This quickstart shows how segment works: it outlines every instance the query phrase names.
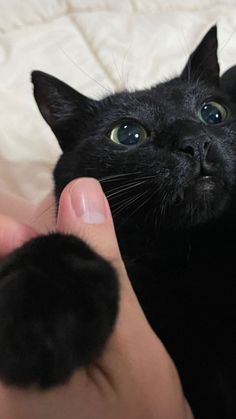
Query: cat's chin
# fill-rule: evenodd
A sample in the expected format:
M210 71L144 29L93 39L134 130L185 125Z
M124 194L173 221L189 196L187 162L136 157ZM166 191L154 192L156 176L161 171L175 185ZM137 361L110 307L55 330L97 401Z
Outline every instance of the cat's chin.
M222 182L210 176L200 176L191 187L187 188L179 193L174 206L175 214L175 224L182 227L194 227L201 224L214 222L229 206L230 198L226 185Z
M216 197L220 198L227 193L225 193L225 186L224 182L210 175L206 175L202 176L198 176L190 186L185 189L182 193L183 198L189 201L193 201L197 204L203 202L207 206L212 206L212 202L215 202Z

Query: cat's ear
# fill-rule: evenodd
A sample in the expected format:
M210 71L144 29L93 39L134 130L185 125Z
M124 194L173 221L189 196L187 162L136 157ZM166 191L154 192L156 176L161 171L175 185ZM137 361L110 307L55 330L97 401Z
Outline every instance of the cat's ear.
M86 97L58 79L46 73L39 71L32 71L32 80L34 88L34 96L40 111L43 117L49 125L55 134L63 150L67 147L72 139L71 139L68 131L74 120L80 121L82 125L88 118L86 117L94 111L96 101ZM62 135L67 131L66 140L64 135Z
M208 31L200 43L190 56L190 57L181 75L181 79L185 81L194 81L203 80L214 86L219 86L219 66L217 54L218 43L217 38L217 29L216 24Z

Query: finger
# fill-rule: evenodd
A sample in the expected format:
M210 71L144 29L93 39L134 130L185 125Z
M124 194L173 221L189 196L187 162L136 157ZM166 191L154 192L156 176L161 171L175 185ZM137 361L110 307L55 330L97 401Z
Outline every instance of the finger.
M7 216L3 215L0 215L0 257L3 257L22 245L25 242L36 236L36 232L28 226L21 224Z
M120 252L115 234L113 222L109 206L106 198L98 181L92 178L82 178L71 182L66 187L62 193L59 204L57 223L57 229L62 232L66 233L70 233L78 236L92 247L99 254L112 263L116 264L121 262Z

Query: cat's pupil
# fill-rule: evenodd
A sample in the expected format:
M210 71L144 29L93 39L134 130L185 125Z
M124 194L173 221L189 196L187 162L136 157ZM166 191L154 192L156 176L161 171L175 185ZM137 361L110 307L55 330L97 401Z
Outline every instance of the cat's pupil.
M119 128L117 132L117 138L120 143L126 145L134 145L142 141L143 133L143 128L140 126L133 124L123 123Z
M210 103L204 105L201 110L201 115L204 122L208 124L217 124L221 122L222 122L223 118L222 112L214 105Z

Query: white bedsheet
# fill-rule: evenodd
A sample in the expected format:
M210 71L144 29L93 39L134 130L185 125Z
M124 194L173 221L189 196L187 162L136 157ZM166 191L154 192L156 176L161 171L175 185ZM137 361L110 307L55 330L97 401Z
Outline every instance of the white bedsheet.
M183 66L189 54L212 24L218 22L220 50L219 55L222 71L236 63L236 0L203 0L0 0L0 193L7 192L34 203L39 202L52 187L51 171L60 153L59 148L53 134L41 117L34 102L29 73L34 69L39 69L50 73L62 79L85 94L98 98L109 92L121 89L148 86L177 73Z

